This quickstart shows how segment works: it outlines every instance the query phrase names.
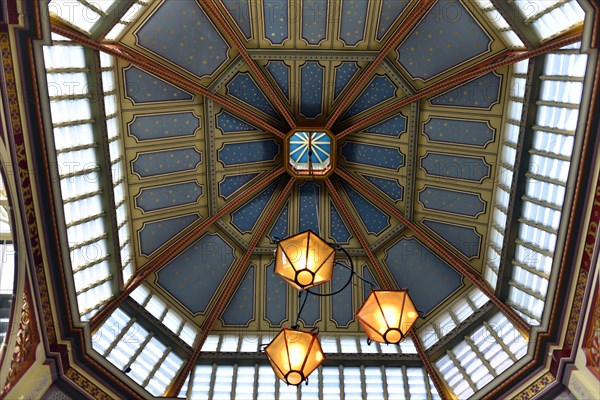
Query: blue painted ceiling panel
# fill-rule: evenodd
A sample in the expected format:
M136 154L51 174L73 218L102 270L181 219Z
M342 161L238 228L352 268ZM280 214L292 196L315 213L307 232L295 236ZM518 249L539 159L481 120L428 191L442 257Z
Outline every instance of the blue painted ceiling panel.
M473 146L485 147L489 143L493 142L495 134L495 130L491 128L487 122L483 121L462 120L442 118L431 118L424 126L423 132L427 137L429 141L434 142L458 144Z
M427 209L467 216L475 218L485 211L485 203L477 193L465 192L457 191L429 186L425 186L423 190L419 193L419 202Z
M263 140L259 141L238 142L226 143L222 148L218 150L218 158L225 166L229 166L263 162L272 161L276 158L279 153L279 145L273 140Z
M229 94L238 99L274 118L278 118L278 115L273 108L255 82L248 73L238 73L227 85L227 90Z
M200 77L211 75L228 59L229 46L214 26L196 1L192 0L164 1L151 17L138 29L137 34L141 46L146 48Z
M306 293L302 296L308 295L303 311L301 315L300 319L306 326L310 327L315 325L317 321L322 320L321 309L321 297ZM322 286L317 286L310 289L313 292L318 293L322 293Z
M302 38L306 40L308 44L317 45L326 38L327 24L328 21L327 14L328 1L324 0L302 0Z
M288 237L289 233L289 203L284 207L271 230L268 236L271 242L275 243Z
M300 113L307 118L314 118L323 113L323 94L324 90L323 85L324 68L318 62L310 61L300 67L301 77L301 88Z
M272 76L276 83L289 101L289 85L290 67L282 61L270 61L266 67L269 72Z
M191 112L185 112L181 113L173 113L150 115L136 115L133 120L129 125L130 134L140 141L158 139L164 139L187 136L192 136L196 130L200 127L200 119Z
M319 227L319 217L318 200L320 197L320 188L313 181L307 181L299 187L300 204L299 205L299 233L309 229L316 233L318 236L322 236Z
M280 326L287 317L287 291L288 285L278 276L274 274L274 261L272 261L266 268L265 276L266 280L265 284L266 288L266 292L263 297L265 312L265 318L273 326Z
M351 235L348 229L342 219L339 213L331 201L330 204L330 216L329 231L330 237L334 239L336 243L340 244L344 244L349 242Z
M166 290L193 314L204 312L216 290L234 261L234 249L217 234L206 234L194 244L185 250L163 268L158 271L158 284Z
M377 32L377 40L381 40L383 37L400 14L408 4L408 0L382 0L381 12L380 12L378 29Z
M235 22L243 33L246 38L249 39L252 37L251 30L251 18L250 13L249 0L222 0L222 2Z
M418 311L428 314L442 301L462 286L462 276L416 239L403 238L386 250L385 263L392 273L400 288L407 288L412 299Z
M203 188L195 181L187 182L153 187L146 187L142 189L139 195L135 197L135 203L136 207L146 212L194 203L197 202L198 198L203 195Z
M257 128L243 121L227 112L223 110L217 116L217 127L225 133L240 132L244 132L257 131Z
M368 85L342 118L344 120L356 115L395 96L395 92L397 88L393 82L386 76L376 76Z
M369 282L376 284L377 283L367 264L362 265L363 278L364 278ZM363 286L363 301L368 297L373 289L374 289L370 284L364 283Z
M389 169L392 170L397 170L404 165L404 156L397 147L385 147L349 141L341 147L341 153L348 163L352 163Z
M399 184L397 180L372 176L363 174L362 176L384 193L393 200L396 201L402 200L403 196L404 188Z
M144 224L143 228L138 231L140 246L140 253L144 255L149 255L173 237L199 218L198 214L190 214L179 217L170 219L156 221Z
M485 75L433 98L430 101L432 105L436 105L456 107L466 107L484 109L488 109L499 101L501 86L501 76L492 72Z
M421 167L425 170L428 175L437 176L445 178L455 179L476 182L481 182L490 176L490 167L482 157L470 157L432 152L428 152L421 160Z
M338 95L341 93L352 78L359 69L359 68L356 62L343 62L337 67L335 67L335 80L334 95L334 99L337 99Z
M480 235L474 227L470 227L426 219L421 222L431 229L447 241L469 259L479 257L482 236Z
M354 320L354 313L352 289L353 285L350 284L338 294L332 297L331 317L335 322L338 327L344 327ZM339 266L335 266L331 284L332 291L336 291L342 288L346 283L350 277L351 273L350 269L347 269ZM349 267L350 267L349 263L343 259L339 262Z
M221 196L226 198L238 190L253 179L255 177L259 175L259 173L250 173L246 174L234 175L229 175L225 176L223 180L219 184L219 192Z
M221 320L227 325L245 326L250 322L255 319L254 312L254 305L255 301L254 297L255 287L255 266L250 266L239 287L227 307L224 311Z
M288 23L289 19L288 14L288 0L264 0L263 8L264 14L263 22L265 35L265 38L274 44L282 44L288 37Z
M141 177L146 177L186 171L195 169L201 161L201 154L193 147L182 148L169 150L142 153L138 153L137 157L133 162L132 170Z
M369 128L363 130L368 133L378 134L382 135L395 137L399 138L402 133L406 131L406 126L407 118L399 112L398 114Z
M347 46L354 46L364 39L367 15L368 4L368 0L353 0L351 1L343 1L342 3L340 28L339 37Z
M378 235L383 231L390 226L390 221L388 216L353 189L348 184L344 183L342 185L348 196L353 206L367 230L371 234Z
M248 233L252 231L257 222L264 210L269 200L275 191L279 181L277 181L255 196L254 198L232 214L232 224L238 228L243 233Z
M488 35L473 18L468 10L458 0L439 0L397 50L399 62L413 78L428 79L448 69L487 51L492 40Z
M193 99L193 95L170 84L165 81L154 76L133 66L125 69L125 80L126 96L133 100L135 103L162 102L189 100Z

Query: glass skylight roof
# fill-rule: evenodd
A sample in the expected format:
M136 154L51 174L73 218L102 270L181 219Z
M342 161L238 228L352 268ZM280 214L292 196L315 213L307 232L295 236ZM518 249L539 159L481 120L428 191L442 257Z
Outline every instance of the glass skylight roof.
M89 320L119 289L118 273L125 284L135 275L130 215L127 211L125 174L126 164L122 149L116 81L116 63L111 57L71 43L59 42L44 49L55 151L59 163L70 167L59 171L65 232L68 239L72 279L78 306L78 319ZM530 100L526 88L530 75L527 61L515 64L510 72L511 88L506 105L497 182L494 190L493 211L483 276L492 287L498 286L504 245L516 173L515 164L525 109L535 103L537 114L529 156L530 167L525 176L526 188L521 200L515 254L503 263L510 271L508 303L532 325L542 325L564 200L568 195L567 182L574 145L587 58L574 47L543 56L544 68L540 93ZM288 393L299 398L338 398L340 393L357 393L388 398L404 398L416 393L438 398L425 369L416 367L328 366L319 369L314 386L299 389L282 386L264 365L238 365L233 362L226 364L196 365L187 379L181 396L215 398L235 393L237 398L267 398ZM152 395L162 396L189 355L172 347L144 321L139 321L118 307L100 328L105 333L119 330L94 342L94 349ZM526 353L527 343L505 316L498 312L477 326L475 331L432 361L447 384L459 398L471 395L511 366ZM316 129L294 131L289 138L288 159L284 161L298 172L323 171L331 166L335 144L327 132ZM488 300L479 290L471 289L421 327L418 333L426 349L430 349L485 305ZM540 39L545 40L582 22L583 13L575 1L534 2L538 8L534 14L523 15L524 22L533 26ZM142 285L130 296L189 346L194 346L199 329L155 293ZM63 10L58 17L89 33L114 9L112 0L96 6L86 1L77 1L67 14L67 1L53 0L49 6ZM354 336L342 336L324 341L323 348L338 353L416 354L414 344L409 339L398 347L366 346ZM233 335L209 335L202 348L203 352L255 352L259 342ZM504 18L497 18L491 2L479 1L483 12L497 28L510 47L522 48L523 44ZM106 39L115 40L145 7L146 1L137 1L109 32ZM93 85L88 60L96 56L100 62L95 70L100 78ZM77 82L85 90L65 97L68 82ZM108 150L109 166L102 166L100 147ZM115 212L107 212L101 205L113 199ZM104 114L99 114L93 99L102 99ZM91 259L87 255L92 248L100 255ZM105 131L98 131L102 121L106 121ZM82 12L88 13L89 19L79 18ZM262 342L271 336L261 334ZM556 97L558 92L569 94Z
M293 133L289 139L289 163L298 171L321 171L326 169L330 165L332 146L331 139L325 131L298 131Z

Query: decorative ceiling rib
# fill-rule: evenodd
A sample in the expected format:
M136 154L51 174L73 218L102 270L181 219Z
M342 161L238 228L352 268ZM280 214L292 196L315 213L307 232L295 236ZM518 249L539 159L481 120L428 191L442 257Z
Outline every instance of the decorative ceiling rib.
M202 3L206 9L208 17L212 19L218 26L229 40L233 41L236 48L254 75L258 80L262 88L266 93L273 103L274 102L278 112L283 116L290 129L294 129L296 125L295 121L288 108L283 103L280 98L281 94L276 92L276 88L272 87L266 79L262 72L248 53L244 45L233 28L229 24L218 9L213 0Z
M354 234L358 239L365 250L371 266L375 271L377 278L377 280L383 288L388 288L393 287L389 278L379 264L373 253L370 251L368 243L346 205L339 194L339 193L328 177L325 182L331 195L335 202L337 207L341 210L346 220L349 223Z
M201 332L194 344L194 350L175 380L166 392L167 397L174 396L180 392L188 375L194 367L201 352L204 342L211 331L214 323L220 317L236 290L247 268L254 249L265 233L267 228L270 226L276 211L279 210L287 198L295 182L294 178L290 178L266 217L258 229L243 257L239 261L234 267L232 276L228 280L228 282L222 294L217 297L215 303L212 307L201 328Z
M105 319L132 291L149 277L165 265L181 251L199 238L216 221L234 210L259 191L267 186L284 173L283 167L281 167L265 176L259 177L253 181L252 189L240 194L229 202L214 215L192 226L192 227L177 235L178 240L174 240L167 244L163 251L159 253L140 270L136 274L133 280L115 297L100 310L89 322L93 330L100 325Z
M336 139L340 139L350 134L358 131L368 126L375 121L379 120L391 115L401 108L411 103L434 96L461 85L473 79L484 75L504 66L508 66L517 62L538 56L569 45L581 41L581 33L577 31L545 43L536 49L528 51L516 51L504 50L491 59L485 60L479 64L469 67L457 75L432 85L420 90L415 94L402 99L392 105L372 114L368 117L345 129L336 135Z
M343 100L331 114L327 120L325 126L327 129L331 129L338 119L350 104L350 103L361 91L367 82L372 76L383 60L387 57L391 50L397 46L417 24L435 2L434 0L420 1L413 0L406 7L409 11L402 24L398 25L397 29L379 50L377 57L372 61L368 65L362 72L350 91Z
M432 249L446 260L458 271L467 278L492 300L497 307L510 319L512 323L520 329L527 338L530 327L525 321L508 306L497 297L494 292L473 268L444 247L435 241L423 230L400 214L399 212L376 196L370 195L371 199L379 204L391 214L395 216L403 222L413 232ZM357 187L363 186L359 182L355 180L349 175L338 169L337 173L353 185ZM362 192L368 195L372 192L365 188L362 188Z

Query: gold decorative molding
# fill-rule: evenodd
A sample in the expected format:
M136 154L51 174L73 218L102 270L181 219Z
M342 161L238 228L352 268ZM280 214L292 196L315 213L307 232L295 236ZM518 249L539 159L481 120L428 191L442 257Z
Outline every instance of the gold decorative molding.
M11 363L7 378L2 391L4 393L8 392L16 383L19 379L35 361L35 354L37 346L40 342L40 338L37 329L36 319L32 304L31 292L29 288L29 282L26 281L22 299L23 303L21 309L19 327L16 333L17 338L12 355Z
M555 376L550 372L548 371L525 389L513 398L513 400L528 400L533 398L556 380Z
M600 281L597 281L594 292L592 305L588 319L582 347L586 357L586 365L595 376L600 380Z
M65 371L65 376L70 380L78 387L85 392L91 396L91 398L99 400L113 400L113 398L107 394L96 385L87 378L81 374L76 370L71 367Z
M4 96L8 103L10 127L14 144L16 157L14 170L19 174L15 177L22 192L22 204L25 216L26 234L29 240L27 253L31 254L33 258L37 283L37 291L41 299L42 312L48 343L56 343L57 339L55 330L44 267L38 228L31 184L29 161L27 159L21 113L18 101L17 86L9 36L8 32L0 32L0 47L6 92Z

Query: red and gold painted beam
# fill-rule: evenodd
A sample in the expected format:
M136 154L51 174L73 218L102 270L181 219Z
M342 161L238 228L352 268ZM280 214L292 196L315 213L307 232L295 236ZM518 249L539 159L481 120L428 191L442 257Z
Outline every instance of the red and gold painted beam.
M339 193L330 180L328 178L325 182L336 205L340 209L344 215L365 251L374 270L378 277L378 282L382 283L382 288L386 290L393 290L398 289L397 283L391 281L383 271L383 269L378 260L374 255L360 230L358 229L356 221L341 198ZM449 399L448 393L449 389L443 384L426 355L420 340L414 331L415 330L411 330L411 337L417 349L419 356L422 361L436 388L443 400Z
M411 7L410 12L398 27L390 39L386 41L375 59L369 63L369 64L361 74L349 93L345 95L342 101L331 114L326 123L326 128L330 129L345 110L354 99L357 94L361 92L368 80L373 74L377 68L387 56L400 42L406 38L409 33L421 20L435 2L435 0L412 0L408 7Z
M443 382L429 359L426 354L422 343L417 333L413 327L410 332L410 336L413 343L421 360L439 395L444 400L456 399L456 396L453 394L451 389Z
M495 292L487 283L476 270L449 250L444 246L434 239L424 230L408 219L396 208L378 196L369 188L341 168L337 168L336 173L350 185L355 188L388 213L396 218L414 233L417 238L423 242L432 250L443 259L450 263L451 266L468 279L492 301L506 316L525 337L529 338L530 327L511 307L507 305L496 296Z
M490 58L483 61L459 73L425 88L410 96L408 96L391 105L373 113L345 129L336 135L336 139L340 139L350 134L357 132L394 113L401 108L409 104L428 98L459 86L471 80L482 76L499 68L503 67L531 58L554 51L562 47L581 41L582 35L580 26L575 31L548 42L536 49L525 51L503 51Z
M146 279L151 275L163 267L196 241L204 234L211 225L224 216L230 213L250 199L261 190L265 188L281 175L284 173L284 168L280 166L276 169L260 176L248 185L249 189L227 203L213 215L208 218L203 220L182 235L180 235L170 240L166 248L154 257L139 270L122 292L108 302L98 313L94 315L90 321L90 326L93 332L100 326L127 296L132 292Z
M51 19L51 30L84 46L103 52L130 63L139 68L181 88L200 95L217 103L242 117L248 122L283 139L285 134L262 118L243 107L236 104L220 94L213 93L201 85L181 75L146 57L135 50L118 45L110 45L97 42L83 34L55 19Z
M377 281L379 282L382 287L392 287L394 286L387 274L386 274L371 250L369 244L359 228L355 219L352 215L346 204L342 199L339 193L329 178L325 179L325 183L336 205L342 212L346 220L350 225L353 232L359 241L366 254L375 273Z
M339 209L340 209L365 251L374 271L377 275L377 281L382 284L382 288L386 290L394 290L398 288L396 283L391 281L385 273L377 258L375 257L368 244L358 227L355 219L350 212L345 203L341 198L339 193L328 177L325 181L331 196ZM422 361L438 392L443 400L450 399L448 395L449 390L440 379L426 355L420 340L414 331L415 330L411 330L411 337L417 349L419 357Z
M248 53L246 48L235 31L227 21L223 15L216 6L215 1L206 1L201 3L210 19L217 24L221 32L225 33L225 37L232 42L254 75L259 81L261 87L265 92L271 102L273 102L279 112L285 119L292 130L296 127L295 121L287 106L281 101L281 97L275 91L255 62Z
M365 251L373 268L377 275L378 281L382 284L382 288L386 290L393 290L398 289L396 282L392 282L384 272L379 260L375 257L364 237L358 227L356 221L341 198L339 193L330 180L326 178L325 182L329 190L330 194L337 206L342 212ZM449 399L448 393L449 389L443 384L426 355L420 340L414 330L411 330L411 337L417 349L419 357L422 361L436 388L443 400Z
M224 311L227 305L233 296L249 266L249 261L253 254L254 250L262 238L263 238L267 228L271 225L280 208L287 199L292 188L296 180L290 177L286 185L274 203L270 208L262 223L252 237L248 247L243 256L234 268L232 275L228 279L225 287L210 310L201 327L200 334L196 340L192 354L180 371L172 384L167 390L164 397L175 397L181 390L187 377L196 363L204 343L214 324Z

